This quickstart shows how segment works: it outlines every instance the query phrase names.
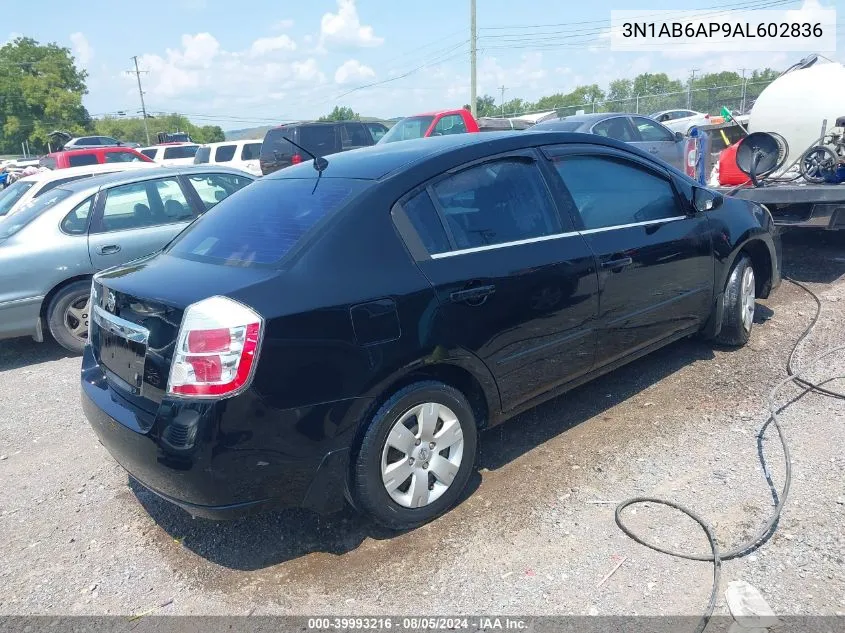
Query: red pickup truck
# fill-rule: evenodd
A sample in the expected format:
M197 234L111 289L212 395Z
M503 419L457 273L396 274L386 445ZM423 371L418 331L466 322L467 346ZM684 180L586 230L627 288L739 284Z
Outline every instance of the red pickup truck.
M108 163L139 162L153 162L151 159L132 148L122 147L104 147L102 148L89 148L54 152L44 156L39 159L40 166L52 169L58 169L88 165Z
M472 133L480 131L477 122L466 109L454 109L427 113L416 115L402 119L395 124L378 142L380 144L411 139L451 134Z

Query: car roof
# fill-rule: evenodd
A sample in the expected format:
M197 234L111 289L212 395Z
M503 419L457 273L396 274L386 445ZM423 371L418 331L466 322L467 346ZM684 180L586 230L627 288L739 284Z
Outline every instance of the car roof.
M216 142L201 144L201 147L215 147L225 145L241 144L252 143L262 143L262 139L240 139L228 141Z
M415 139L371 146L326 156L329 166L322 172L322 177L370 180L380 180L399 170L415 165L442 162L445 156L462 150L474 145L486 145L486 155L543 145L550 145L576 142L614 147L649 158L649 154L640 151L628 144L601 136L580 133L537 130L532 129L524 131L479 132ZM285 168L263 177L262 180L271 180L293 178L316 178L316 173L311 160Z
M68 156L79 155L84 155L101 152L131 152L136 151L132 148L119 146L100 146L98 147L92 147L66 150L66 151L53 152L46 155L50 157Z
M102 163L52 170L47 170L19 179L27 181L49 181L71 177L78 175L83 175L91 174L96 175L102 173L104 175L121 171L130 171L138 168L145 169L156 168L155 163L138 161L137 162L117 163Z
M75 193L90 190L98 190L107 187L176 175L190 175L194 173L225 173L248 177L254 180L255 176L241 170L221 166L205 164L206 165L164 166L158 166L151 168L139 170L130 170L103 175L76 181L61 185L62 189L71 191Z

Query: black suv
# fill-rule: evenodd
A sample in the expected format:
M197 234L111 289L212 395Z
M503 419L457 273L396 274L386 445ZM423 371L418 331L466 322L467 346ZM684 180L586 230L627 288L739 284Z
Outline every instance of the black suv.
M338 122L302 122L287 124L268 130L263 141L260 156L260 165L263 176L283 168L306 161L310 158L286 139L304 148L318 156L322 156L373 145L375 144L371 131L364 123L357 121L342 121Z

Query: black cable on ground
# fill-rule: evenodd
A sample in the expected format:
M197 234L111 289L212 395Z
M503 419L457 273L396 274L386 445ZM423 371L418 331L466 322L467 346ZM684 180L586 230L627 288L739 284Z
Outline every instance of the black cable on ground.
M817 384L803 377L793 369L794 356L801 343L811 334L818 322L822 308L822 302L812 290L800 282L784 278L809 294L816 303L816 311L811 321L793 346L788 358L786 367L787 377L774 386L768 395L769 416L757 435L760 440L770 424L775 426L782 446L785 465L785 481L780 495L776 495L774 509L769 519L754 536L725 552L720 552L715 536L709 524L692 510L675 502L649 497L638 497L625 500L618 504L615 511L615 520L619 528L634 541L659 552L683 559L713 563L713 580L708 604L695 629L695 633L703 633L714 611L720 578L722 561L738 558L763 544L775 531L790 490L792 478L792 467L789 446L778 416L786 408L809 393L814 392L827 396L845 400L845 393L827 389L823 385L838 379L845 378L845 375L834 376ZM623 521L622 513L626 508L639 503L649 503L667 506L685 514L699 525L705 534L711 549L711 554L692 554L661 547L638 536ZM779 408L774 403L779 392L791 382L803 387L801 392ZM845 344L825 351L809 361L806 367L811 367L830 355L845 349ZM764 473L771 486L771 476L763 459Z

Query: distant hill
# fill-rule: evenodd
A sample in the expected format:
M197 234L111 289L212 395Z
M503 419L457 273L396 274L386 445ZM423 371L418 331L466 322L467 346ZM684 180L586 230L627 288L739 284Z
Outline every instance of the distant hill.
M227 141L250 139L263 139L267 131L275 126L271 125L225 131L224 133ZM380 122L384 124L389 128L402 117L391 119L383 119L375 117L360 117L361 122Z

